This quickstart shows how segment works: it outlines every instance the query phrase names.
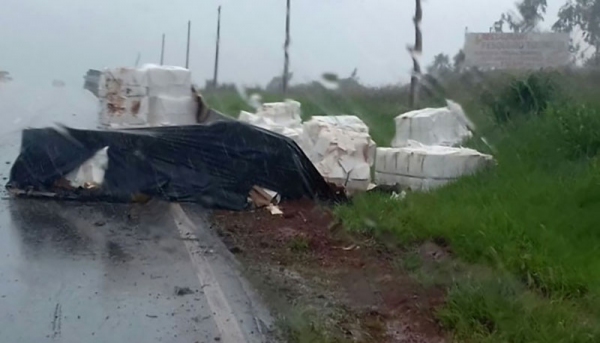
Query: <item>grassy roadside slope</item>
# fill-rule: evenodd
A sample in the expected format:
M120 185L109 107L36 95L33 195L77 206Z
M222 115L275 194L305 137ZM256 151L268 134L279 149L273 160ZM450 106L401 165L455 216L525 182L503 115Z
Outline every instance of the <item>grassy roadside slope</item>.
M502 94L493 100L458 87L448 96L461 102L496 148L497 167L428 194L411 194L403 201L392 200L386 194L368 193L357 196L351 204L335 209L346 228L379 236L399 249L407 249L426 241L444 242L461 268L429 276L449 290L446 305L438 311L438 321L461 342L600 342L600 187L600 162L596 156L600 147L600 100L591 90L589 78L581 83L578 75L571 75L559 81L565 87L554 89L551 84L507 81L492 85L492 94ZM380 146L387 146L394 133L393 118L405 109L404 96L374 91L367 94L339 95L331 92L290 94L290 98L299 100L306 114L357 114L370 126L372 136ZM214 94L206 97L210 104L233 116L248 106L234 94ZM273 96L264 96L267 101L281 100ZM439 104L439 100L430 99L427 104ZM533 97L527 92L536 87Z
M404 202L395 201L382 194L362 194L351 205L338 208L337 212L348 228L377 234L390 233L402 246L430 240L445 241L458 259L472 265L486 265L492 272L467 272L445 281L449 288L447 306L438 313L441 323L462 341L491 342L600 342L600 230L600 163L596 157L600 144L600 107L579 102L557 100L535 115L525 115L494 129L498 166L493 170L468 178L429 194L410 194Z

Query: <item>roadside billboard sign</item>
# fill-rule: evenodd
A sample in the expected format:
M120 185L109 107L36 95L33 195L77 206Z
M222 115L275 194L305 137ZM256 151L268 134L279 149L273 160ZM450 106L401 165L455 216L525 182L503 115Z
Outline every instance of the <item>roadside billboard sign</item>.
M571 59L569 48L569 35L565 33L466 33L464 50L465 56L465 66L486 69L517 69L522 70L560 67L569 64Z

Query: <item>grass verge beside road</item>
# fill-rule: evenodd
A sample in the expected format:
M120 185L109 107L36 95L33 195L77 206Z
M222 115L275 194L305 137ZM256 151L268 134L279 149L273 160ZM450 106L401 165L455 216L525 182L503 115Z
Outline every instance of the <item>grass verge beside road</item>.
M401 257L397 264L424 288L446 289L446 299L435 315L439 324L461 342L600 342L600 188L600 103L590 91L591 78L579 75L553 75L561 79L546 79L546 75L535 75L516 80L504 80L486 93L463 90L455 97L479 125L482 134L495 146L497 166L430 193L410 193L402 202L382 193L366 193L356 196L351 203L334 209L347 230L378 238ZM289 96L302 102L304 114L357 114L370 126L372 135L379 146L387 146L394 133L393 118L406 108L386 92L347 96L327 92L309 96L303 93ZM449 254L442 262L425 261L419 247L434 241ZM225 106L225 112L247 105L239 102ZM487 152L482 145L472 141L473 146Z
M489 342L600 342L600 230L600 165L596 155L600 146L600 108L579 104L563 103L552 105L542 113L508 123L496 129L497 167L428 194L411 194L402 202L390 199L388 195L368 193L357 196L351 205L339 207L336 212L348 229L393 237L402 246L430 240L446 242L454 257L469 264L484 265L492 269L492 273L476 273L447 282L449 290L446 306L439 311L440 322L460 339Z

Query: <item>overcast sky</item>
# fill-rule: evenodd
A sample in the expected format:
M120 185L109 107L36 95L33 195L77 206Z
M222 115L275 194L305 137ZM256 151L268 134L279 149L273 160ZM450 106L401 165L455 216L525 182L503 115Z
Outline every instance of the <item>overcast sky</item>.
M3 0L0 16L0 70L7 70L18 80L49 82L53 79L61 79L69 83L81 83L86 69L135 65L137 54L141 53L141 63L159 63L162 32L167 35L165 64L180 65L185 64L185 44L188 19L192 21L191 68L196 82L202 84L212 76L218 4L223 4L220 81L249 85L266 84L273 76L282 74L285 15L285 0L108 0L102 1L80 0ZM407 80L412 65L406 47L415 37L411 20L414 10L414 0L292 0L291 33L291 71L295 72L293 83L303 82L318 78L324 72L333 72L347 77L356 66L361 82L374 85L394 83ZM502 12L514 8L514 0L424 0L424 59L428 64L436 53L442 52L454 55L463 45L465 26L472 32L486 31ZM548 0L549 6L545 28L555 21L557 11L566 0Z

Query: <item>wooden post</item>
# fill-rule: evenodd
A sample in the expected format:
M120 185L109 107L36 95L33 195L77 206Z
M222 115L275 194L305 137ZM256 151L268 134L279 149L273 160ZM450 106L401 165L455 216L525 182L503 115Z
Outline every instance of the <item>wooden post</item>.
M221 6L219 6L218 8L218 12L217 33L216 43L215 60L214 70L213 83L213 87L216 88L218 83L218 72L219 62L220 40L220 35L221 13Z
M165 41L165 35L163 32L162 39L161 51L160 60L160 65L163 65L164 63L164 59Z
M288 86L289 64L289 51L288 51L290 43L290 5L291 0L287 0L286 17L286 35L284 47L284 68L282 81L283 91L284 96L287 95Z
M191 21L188 21L188 25L187 40L186 59L185 68L188 69L189 69L189 62L190 44L191 25Z
M419 59L422 53L422 34L421 30L420 25L422 18L422 11L421 0L416 0L416 6L415 15L413 19L415 27L415 45L409 49L413 62L413 72L411 78L410 96L409 103L411 108L415 109L418 105L419 87L419 83L421 76L421 68L419 63Z

